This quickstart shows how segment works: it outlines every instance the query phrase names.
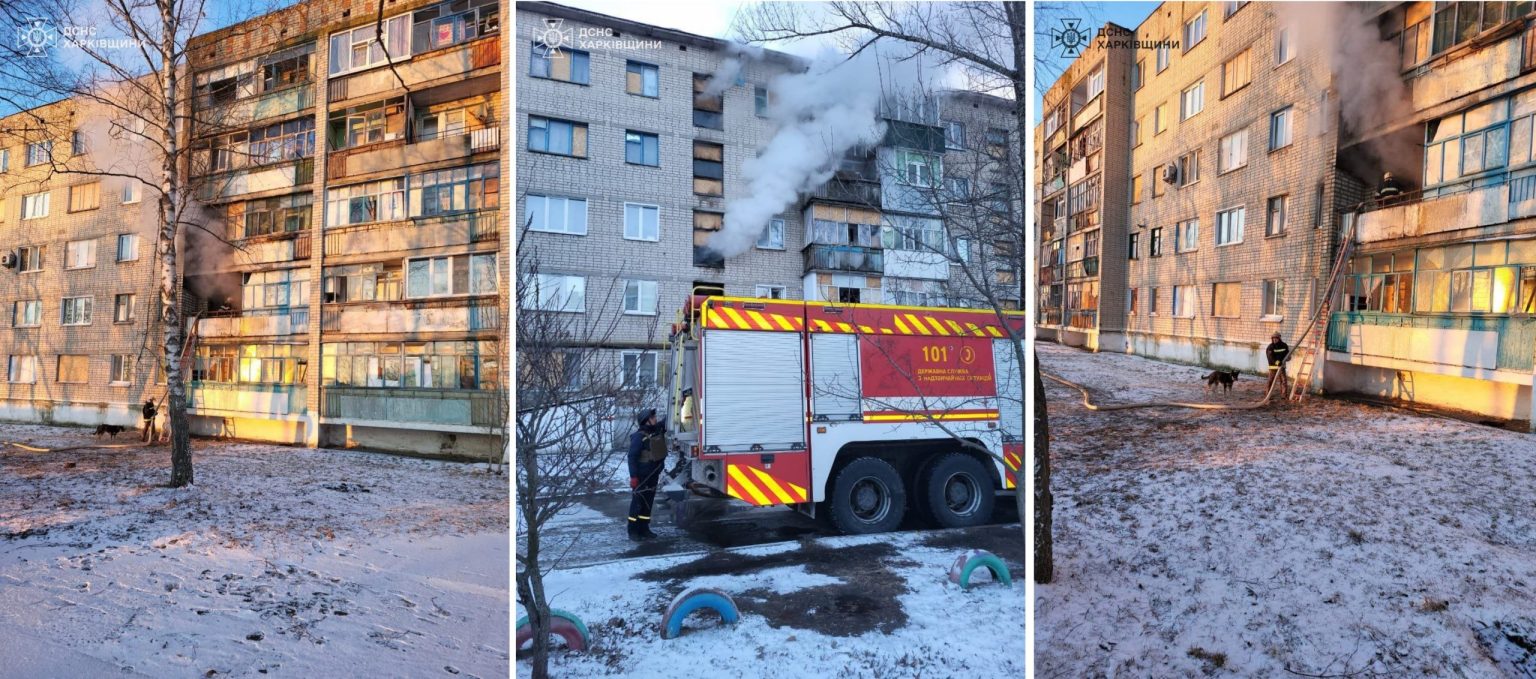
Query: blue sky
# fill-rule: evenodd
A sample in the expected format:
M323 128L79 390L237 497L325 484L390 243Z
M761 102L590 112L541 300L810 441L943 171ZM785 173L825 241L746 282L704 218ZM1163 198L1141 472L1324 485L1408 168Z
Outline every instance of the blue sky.
M1062 55L1062 49L1052 45L1052 31L1062 29L1062 19L1078 19L1080 30L1093 31L1106 23L1111 22L1132 30L1148 17L1160 3L1156 2L1085 2L1081 3L1061 3L1060 8L1049 11L1037 10L1035 31L1036 51L1042 58L1037 60L1036 67L1047 73L1044 77L1037 76L1037 82L1044 81L1048 86L1073 59ZM1040 119L1043 92L1038 87L1031 98L1033 118L1037 123Z

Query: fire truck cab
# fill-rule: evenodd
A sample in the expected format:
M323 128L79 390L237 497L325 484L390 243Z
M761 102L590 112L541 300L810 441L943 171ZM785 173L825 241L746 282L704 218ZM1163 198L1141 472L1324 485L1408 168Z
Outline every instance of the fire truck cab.
M910 511L945 527L977 525L990 519L996 495L1014 492L1023 453L1023 383L1013 337L1023 337L1024 315L1010 313L1002 320L991 310L851 304L694 295L669 335L669 442L687 470L678 478L692 495L739 500L757 506L786 505L810 516L826 515L844 533L873 533L895 530Z

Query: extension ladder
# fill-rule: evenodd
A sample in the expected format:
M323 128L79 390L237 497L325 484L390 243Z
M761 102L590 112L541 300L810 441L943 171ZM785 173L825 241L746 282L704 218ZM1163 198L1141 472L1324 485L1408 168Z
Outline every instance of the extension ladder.
M1287 399L1300 402L1306 397L1319 353L1326 351L1326 337L1332 306L1346 277L1355 242L1355 232L1360 216L1356 213L1351 215L1349 227L1345 231L1316 312L1310 324L1298 341L1295 352L1298 362L1298 370L1295 378L1291 383Z

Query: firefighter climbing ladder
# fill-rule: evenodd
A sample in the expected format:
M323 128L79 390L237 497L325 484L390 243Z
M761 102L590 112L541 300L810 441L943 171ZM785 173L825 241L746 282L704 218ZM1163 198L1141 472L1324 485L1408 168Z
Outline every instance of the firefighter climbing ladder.
M1287 397L1291 401L1300 401L1306 398L1319 354L1326 351L1326 338L1332 305L1345 278L1353 252L1358 213L1349 215L1349 223L1343 234L1325 289L1318 301L1315 314L1297 342L1295 353L1298 358L1298 368Z

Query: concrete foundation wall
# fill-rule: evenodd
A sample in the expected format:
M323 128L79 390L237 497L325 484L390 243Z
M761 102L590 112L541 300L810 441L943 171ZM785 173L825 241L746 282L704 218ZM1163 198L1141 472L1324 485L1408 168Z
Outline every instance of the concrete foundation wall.
M1378 398L1398 400L1483 414L1492 418L1526 420L1531 416L1531 388L1527 385L1350 364L1329 361L1324 371L1324 388L1331 393L1353 393Z
M1262 346L1249 343L1233 342L1204 338L1177 337L1136 333L1126 335L1126 353L1171 362L1220 368L1234 369L1251 373L1267 373L1267 363Z
M55 425L96 426L102 424L112 424L133 428L142 426L142 417L137 405L123 404L89 404L6 400L0 402L0 421L26 422Z
M500 459L501 441L496 437L483 434L450 433L431 431L394 429L351 425L327 425L320 426L320 446L332 448L361 448L429 455L487 458L494 454Z
M291 420L281 420L261 419L230 416L188 415L193 436L223 437L291 445L304 445L309 429L313 426L307 419Z

